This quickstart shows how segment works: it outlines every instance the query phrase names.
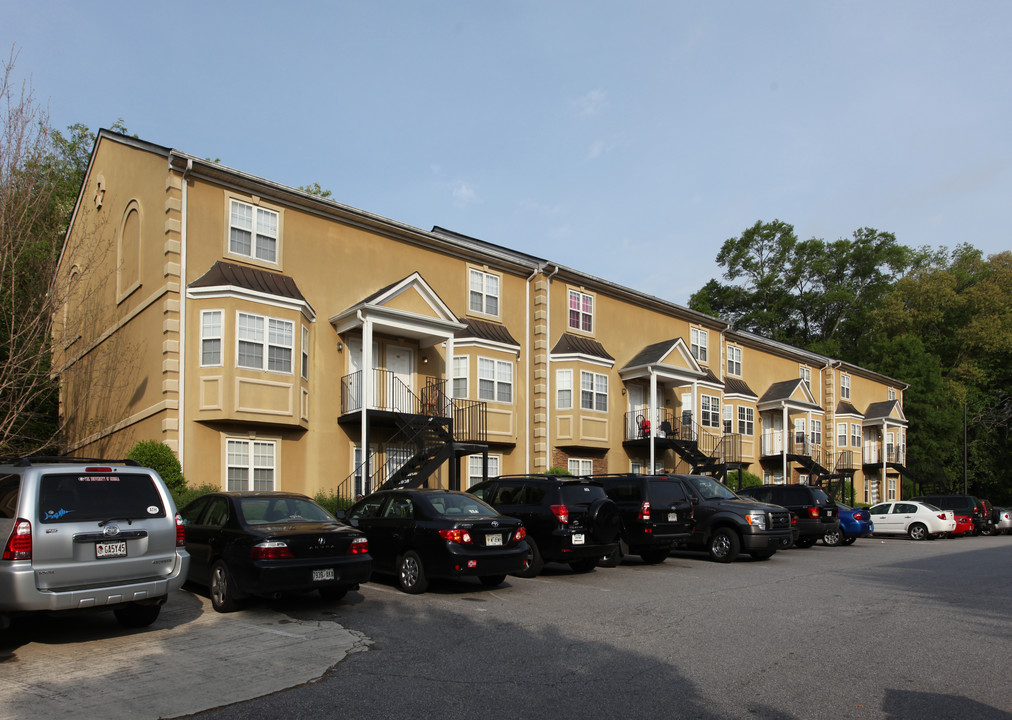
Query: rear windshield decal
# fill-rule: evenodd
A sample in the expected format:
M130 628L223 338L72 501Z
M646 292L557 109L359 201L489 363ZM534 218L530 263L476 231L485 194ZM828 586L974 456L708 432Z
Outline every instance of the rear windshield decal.
M61 509L59 510L47 510L44 519L47 520L53 520L61 518L66 515L72 512L71 510Z

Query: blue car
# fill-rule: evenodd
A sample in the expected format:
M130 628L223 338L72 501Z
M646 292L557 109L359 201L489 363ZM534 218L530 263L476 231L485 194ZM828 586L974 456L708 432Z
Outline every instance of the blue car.
M828 546L851 545L858 537L871 537L874 528L868 508L862 508L854 509L840 502L836 503L840 522L839 527L827 531L823 538L823 543Z

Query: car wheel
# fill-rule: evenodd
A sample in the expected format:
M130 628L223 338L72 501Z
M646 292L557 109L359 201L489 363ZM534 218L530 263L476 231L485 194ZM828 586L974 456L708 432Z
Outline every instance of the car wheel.
M398 561L398 581L402 590L410 594L418 594L423 592L428 588L428 583L420 557L415 551L407 551Z
M339 601L347 595L349 588L345 587L322 587L317 589L321 597L325 600L333 602Z
M502 584L506 578L506 574L498 574L496 575L488 575L479 577L481 584L487 587L494 587Z
M148 604L144 605L133 603L129 603L114 610L114 614L118 622L125 627L130 628L140 628L150 626L157 618L160 612L161 606L157 604Z
M804 537L799 537L795 542L795 546L802 549L806 549L811 547L816 543L817 538L812 536L808 536Z
M928 532L926 526L920 523L915 523L909 527L908 532L910 539L918 541L925 540L928 536Z
M579 573L584 573L592 571L597 565L598 559L596 558L590 558L568 563L573 571Z
M845 535L841 529L837 528L836 529L830 530L825 533L823 537L823 543L827 546L834 547L839 546L844 543Z
M588 511L589 524L592 529L591 535L596 543L603 544L613 543L617 539L621 530L621 518L616 504L612 500L605 498L600 498L593 502Z
M852 537L844 536L841 541L843 545L848 545L848 546L854 543L856 539L855 537Z
M664 562L670 554L670 548L664 547L641 552L640 556L643 561L648 564L658 564Z
M732 562L736 558L740 551L740 542L736 533L728 528L720 528L711 537L707 546L708 552L712 560L723 563L727 563Z
M536 543L528 535L527 542L530 549L523 568L520 572L515 573L518 577L529 578L536 577L542 570L544 563L541 555Z
M224 561L218 559L212 567L209 588L209 593L213 608L218 612L225 613L235 611L238 606L235 586L230 573Z
M767 550L765 551L756 551L749 553L751 558L758 561L764 561L770 559L776 552L776 550Z
M997 534L993 525L987 524L989 525L984 525L981 529L981 535L989 536Z

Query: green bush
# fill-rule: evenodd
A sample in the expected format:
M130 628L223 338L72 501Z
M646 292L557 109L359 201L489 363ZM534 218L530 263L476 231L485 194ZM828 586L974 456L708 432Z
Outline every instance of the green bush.
M220 488L214 485L208 484L204 484L193 488L185 487L178 491L172 491L173 499L178 509L181 509L197 498L209 493L218 491Z
M162 477L169 489L174 495L186 489L186 482L183 476L180 463L174 452L164 443L153 441L140 441L127 453L127 458L138 462L141 466L153 469Z
M338 510L346 510L354 504L353 500L349 498L342 498L333 490L320 490L313 497L314 501L336 517Z
M565 476L571 477L572 475L568 470L568 469L557 466L553 466L548 470L546 474L550 475L554 475Z

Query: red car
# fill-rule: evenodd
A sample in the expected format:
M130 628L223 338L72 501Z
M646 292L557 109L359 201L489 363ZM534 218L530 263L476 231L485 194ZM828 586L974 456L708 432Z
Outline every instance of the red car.
M972 535L974 530L974 525L971 516L955 514L954 518L956 522L956 529L952 531L948 535L953 537L957 536Z

